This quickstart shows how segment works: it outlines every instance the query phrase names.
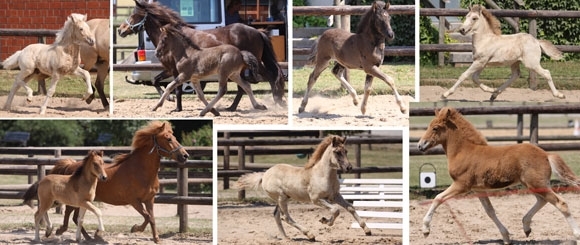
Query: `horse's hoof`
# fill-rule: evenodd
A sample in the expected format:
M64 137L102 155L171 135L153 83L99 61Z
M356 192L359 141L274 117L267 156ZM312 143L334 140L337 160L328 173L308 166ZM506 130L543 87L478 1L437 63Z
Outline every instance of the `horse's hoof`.
M313 242L316 241L315 238L315 236L309 233L308 232L307 236L309 240L309 241Z
M131 233L138 232L142 232L143 230L144 229L140 229L139 225L135 224L131 229Z
M403 107L400 108L401 113L406 114L407 110L407 108Z
M423 232L423 234L425 238L429 236L430 232Z
M159 237L154 237L153 239L154 243L158 244L160 241Z
M257 104L255 107L255 109L262 110L267 110L267 107L265 105L261 104Z
M51 237L49 236L53 233L52 232L53 227L49 227L51 228L47 228L45 235L47 237Z
M304 107L300 107L298 111L299 113L303 113L305 109Z
M324 217L323 217L318 221L323 224L327 224L328 222L328 220Z
M530 232L531 234L531 229L530 229L526 231L524 231L524 232L527 238L528 237L529 237Z
M495 101L496 97L497 99L498 94L494 93L493 93L490 98L491 103L492 102Z
M226 110L231 112L236 111L237 107L237 105L235 108L232 104L232 106L226 108Z
M561 99L565 99L566 97L564 94L560 93L556 95L556 97Z
M370 231L365 232L366 237L367 236L371 236L372 234L373 233L369 230Z
M88 104L91 104L95 97L94 94L90 96L84 101Z
M366 111L366 108L361 108L361 111L362 115L365 115Z
M212 108L210 112L215 116L220 116L220 113L214 108Z
M58 229L57 230L55 234L58 235L62 235L67 229L68 228L62 226Z
M105 241L103 237L105 232L103 231L97 230L94 235L94 239L100 241Z

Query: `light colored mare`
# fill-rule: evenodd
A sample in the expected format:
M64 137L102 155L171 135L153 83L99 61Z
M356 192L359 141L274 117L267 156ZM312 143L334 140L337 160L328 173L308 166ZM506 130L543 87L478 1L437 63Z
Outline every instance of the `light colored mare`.
M99 232L104 232L104 228L100 209L92 204L96 194L97 180L105 181L107 178L107 174L104 169L103 151L89 151L88 155L84 158L82 167L78 168L76 172L71 175L48 175L38 182L38 185L34 185L26 192L30 194L30 189L37 187L39 205L38 209L35 213L35 241L40 241L39 232L40 221L43 219L47 223L46 237L50 236L53 228L47 212L53 205L55 201L59 203L79 207L78 225L76 233L76 237L77 241L81 241L81 229L85 212L88 210L92 212L97 216L99 225L95 236L99 236ZM25 195L25 203L31 204L31 195Z
M328 218L324 217L320 219L321 223L332 226L339 213L339 207L343 207L352 214L367 235L371 235L371 231L357 214L352 205L343 199L339 192L340 184L338 179L337 170L340 169L344 172L350 171L353 167L348 160L345 145L346 138L330 135L325 138L318 146L307 164L303 167L297 167L286 164L278 164L272 167L265 172L253 173L241 176L236 184L238 189L262 189L277 203L274 214L279 231L284 238L288 239L282 225L280 215L284 215L287 223L299 230L311 240L315 241L315 237L310 231L293 220L288 213L288 200L292 199L302 202L311 202L316 205L327 208L331 211L332 216Z
M89 72L79 67L80 59L79 60L80 45L85 45L92 46L95 42L95 38L86 22L86 15L73 13L67 19L62 29L58 32L54 43L49 45L45 44L32 44L17 52L8 58L3 62L4 69L13 69L19 67L20 71L17 76L8 96L4 109L10 110L13 99L16 93L20 87L25 87L27 95L27 101L31 102L33 91L27 84L31 78L39 76L43 78L50 76L52 81L45 100L40 109L40 114L45 114L48 103L55 92L57 83L63 75L73 74L83 77L87 86L87 91L83 98L85 101L93 92Z
M464 22L459 29L460 33L464 35L472 33L473 61L472 65L463 73L452 87L441 96L445 99L450 96L462 82L471 76L473 80L483 91L492 93L490 100L492 101L520 76L520 63L529 69L541 75L546 79L554 97L561 98L566 98L563 94L556 89L549 71L542 68L540 64L542 51L556 61L563 57L562 53L551 43L545 40L538 40L531 35L526 33L521 33L510 35L501 35L500 23L494 16L483 7L479 5L474 5L466 16ZM479 76L482 71L487 65L506 65L511 67L511 75L509 79L496 90L479 82Z
M442 145L448 160L448 170L453 182L445 191L437 195L423 220L422 232L427 237L430 233L430 222L437 207L444 202L454 197L471 191L484 192L494 189L504 188L513 185L522 184L534 194L537 200L535 204L522 219L524 231L527 237L531 232L531 222L534 215L548 202L555 206L564 216L572 229L575 237L580 239L580 230L569 210L567 203L549 187L551 173L553 172L562 180L571 185L578 187L580 180L558 155L549 153L532 144L520 144L504 146L489 146L484 136L454 108L445 107L439 111L435 111L435 117L431 122L427 130L418 143L419 150L425 151L438 145ZM487 195L483 194L479 198L487 214L499 229L505 244L510 244L509 232L498 219L494 209Z

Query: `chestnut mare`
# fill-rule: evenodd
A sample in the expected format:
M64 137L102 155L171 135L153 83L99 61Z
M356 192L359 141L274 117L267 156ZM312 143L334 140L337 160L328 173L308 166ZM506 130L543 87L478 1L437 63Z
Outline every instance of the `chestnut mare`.
M167 122L153 121L137 131L133 138L131 152L114 157L112 164L105 169L109 178L107 182L102 182L97 185L95 200L115 205L130 205L144 217L144 224L132 226L131 232L142 232L150 223L154 242L159 242L159 237L156 228L153 210L154 198L159 189L158 174L161 157L167 157L184 164L189 155L177 140L173 134L172 126ZM51 170L51 174L66 174L75 170L79 163L65 160ZM68 229L68 221L70 214L74 208L67 205L63 225L57 230L57 234L61 234ZM88 235L83 231L83 235Z
M549 187L550 179L552 171L565 182L576 187L580 184L580 180L558 155L546 152L537 146L530 144L522 144L503 146L490 146L482 134L454 108L445 107L435 111L435 117L431 122L427 130L418 143L419 150L424 151L441 144L447 155L449 174L454 181L445 191L437 195L423 220L422 232L427 237L430 232L430 223L435 210L439 205L453 197L472 191L483 192L494 189L503 188L521 183L533 193L537 200L535 204L523 218L523 229L527 237L531 231L531 222L534 215L548 202L555 206L564 216L572 229L575 237L580 239L580 229L571 215L568 206L564 200ZM493 221L499 229L505 244L510 244L509 232L498 219L494 209L487 195L480 195L480 200L487 214Z
M308 62L315 65L313 70L309 77L307 87L299 109L299 113L303 113L308 102L309 94L319 76L329 65L330 60L334 59L338 62L331 71L335 76L348 91L352 98L355 106L359 103L358 96L355 90L345 78L347 69L359 69L365 71L366 75L363 100L361 106L362 115L366 113L366 104L371 91L373 78L376 77L382 80L390 86L393 91L396 101L399 106L402 113L406 112L406 107L396 88L394 79L382 72L379 68L383 62L384 58L385 40L392 40L395 35L390 26L390 16L387 11L390 5L380 1L375 1L370 8L363 16L360 21L356 33L351 33L342 29L330 29L324 32L317 40L312 47Z
M565 98L565 96L555 88L550 72L542 68L540 64L542 51L556 61L563 57L561 52L550 42L545 40L539 40L527 33L521 33L510 35L501 35L500 22L495 17L482 6L478 5L474 5L466 16L464 23L459 27L459 32L464 35L472 33L473 61L472 65L463 73L452 87L442 95L444 99L451 95L460 84L471 75L474 82L484 91L492 94L490 100L492 101L520 76L520 63L547 79L548 84L554 97L561 98ZM491 88L479 82L479 76L482 71L487 65L509 65L511 68L511 77L502 85L496 89Z
M207 106L198 114L203 117L210 110L216 116L220 115L214 107L227 91L227 83L230 78L233 81L247 93L255 109L265 110L267 107L257 101L254 96L249 83L240 77L240 73L244 68L248 68L256 75L259 61L249 52L240 50L234 46L226 44L208 48L201 48L191 39L182 32L180 27L169 24L163 27L159 38L160 40L156 49L156 55L162 64L168 69L176 68L174 72L175 76L174 80L169 84L153 110L154 111L162 105L173 89L189 80L193 85L197 92L198 98ZM208 103L201 88L200 79L213 74L218 74L218 91L216 96L212 101Z
M46 233L46 237L50 236L53 228L47 212L52 206L54 202L74 206L79 208L79 213L77 221L79 225L76 234L76 241L81 242L81 229L84 215L87 209L92 212L97 216L99 225L95 236L101 236L100 232L104 232L104 228L101 216L101 211L91 203L95 198L95 193L97 184L97 180L107 181L107 174L104 169L103 151L89 151L88 155L80 163L80 167L70 175L48 175L41 180L32 185L26 192L23 198L25 203L32 207L32 200L38 195L39 207L35 214L35 241L40 241L39 232L40 221L44 219L47 225Z
M273 97L277 104L285 106L284 96L285 90L285 80L281 68L278 63L269 37L262 32L252 27L238 23L219 28L209 30L195 31L192 27L187 25L178 13L167 7L162 5L157 2L135 1L135 7L133 12L119 28L118 32L121 37L125 37L131 34L135 34L144 28L153 43L157 48L159 42L160 28L167 24L178 24L182 26L182 31L192 39L199 47L204 48L212 47L224 44L229 44L237 47L238 49L250 52L264 63L259 63L259 74L270 83ZM160 81L175 74L167 70L155 77L154 85L161 96L163 92L160 87ZM242 88L238 86L238 91L233 103L227 110L232 111L236 110L238 104L244 92ZM177 100L176 111L182 111L181 98L181 90L177 88L176 93Z
M236 184L238 189L261 189L277 202L274 214L279 231L284 238L288 239L281 222L281 214L285 216L284 221L299 230L311 240L315 241L315 236L307 229L294 221L290 216L288 210L288 202L290 198L302 202L311 202L316 205L329 209L332 215L328 218L324 217L320 219L321 223L332 226L342 207L352 214L367 235L371 235L371 230L367 227L365 222L360 218L351 204L344 200L340 193L340 185L337 173L338 168L347 173L353 168L348 160L345 145L346 138L333 135L329 135L319 144L306 165L302 167L297 167L286 164L278 164L263 172L252 173L241 176Z

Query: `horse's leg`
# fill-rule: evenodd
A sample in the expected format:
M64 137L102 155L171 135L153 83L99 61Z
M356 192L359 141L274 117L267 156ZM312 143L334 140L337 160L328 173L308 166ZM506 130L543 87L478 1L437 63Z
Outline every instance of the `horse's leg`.
M141 214L144 218L144 222L140 225L136 224L131 228L131 232L143 232L150 221L150 215L144 208L141 202L134 202L136 203L131 203L132 207Z
M545 69L540 66L539 61L535 66L529 67L531 69L542 76L546 79L547 79L548 84L552 92L553 96L558 98L563 99L565 98L565 95L558 91L555 86L552 79L550 71Z
M243 88L238 85L237 88L237 92L233 102L230 106L225 109L228 111L234 111L236 110L238 105L241 100L242 97L245 93L243 89Z
M355 219L358 223L359 225L364 231L366 235L371 235L371 231L366 224L360 217L356 212L356 211L352 205L346 201L344 199L341 195L337 195L335 198L336 203L346 209Z
M434 213L438 206L449 199L460 194L464 193L468 191L462 186L461 186L454 181L446 190L436 196L431 205L428 211L423 219L423 224L422 231L425 237L429 236L430 232L430 224Z
M196 82L192 82L193 85L198 97L206 107L209 103L206 99L200 82L198 81L194 81ZM215 116L220 116L220 114L215 108L211 108L210 111ZM198 91L200 91L200 92L196 92Z
M329 210L331 214L330 218L323 217L318 221L329 226L333 226L334 222L336 218L340 213L339 205L337 204L332 204L327 201L328 200L322 199L318 199L313 201L314 204L329 209Z
M17 76L16 75L15 81L12 86L4 107L4 110L10 110L12 102L16 93L20 87L24 84L25 84L24 80L33 73L29 73L26 71L20 71Z
M63 220L63 224L57 229L56 234L56 235L60 235L64 233L68 228L68 225L71 212L75 211L76 209L76 208L66 205L65 207L65 211ZM78 215L78 213L76 211L74 216L73 214L73 222L76 222L76 218Z
M544 198L536 194L535 196L537 200L533 207L529 210L523 218L522 220L524 232L526 235L527 238L531 232L531 222L533 217L540 209L544 207L547 202L547 201L543 199Z
M235 75L231 76L232 80L240 87L245 91L251 101L252 104L254 109L262 110L266 110L267 108L266 106L258 102L257 101L255 97L251 88L251 86L247 81L243 80L242 79L239 75L240 74L233 74Z
M99 94L104 110L108 110L109 106L108 98L107 97L104 90L105 84L105 80L109 72L109 66L108 61L102 61L104 62L97 63L97 75L95 83L96 89ZM94 97L94 92L92 97L93 99Z
M84 217L86 210L84 207L79 207L79 214L77 218L77 224L76 237L76 241L79 242L81 241L81 230L83 223Z
M312 72L309 76L309 81L308 79L307 87L304 94L303 99L299 108L299 113L303 113L308 102L308 100L309 94L313 86L320 75L322 71L328 67L328 63L329 59L324 59L317 63Z
M167 87L158 102L152 110L152 111L156 111L158 108L162 106L164 102L173 90L179 85L181 85L181 82L179 82L184 80L178 80L178 78L175 78Z
M84 209L85 209L90 211L96 215L99 223L97 231L95 232L95 236L96 240L97 238L102 240L102 235L105 230L102 219L102 213L100 209L95 206L89 201L88 201L83 204L83 205L84 206L79 209L79 220L82 220L81 215L85 215L80 211ZM80 230L84 230L82 226L79 221L79 224ZM77 229L77 239L80 237L79 232Z
M538 193L538 195L542 196L545 200L553 205L562 213L569 224L571 228L576 239L580 239L580 229L577 224L573 217L572 217L567 204L565 200L548 188L547 191L548 192Z
M332 70L332 72L336 78L340 81L342 85L349 93L353 100L353 105L357 106L359 102L358 100L358 96L356 91L350 84L347 79L346 75L348 71L345 67L338 63L336 63Z
M493 221L496 225L500 231L500 234L501 232L503 238L504 244L510 244L509 232L508 231L505 227L499 220L496 215L495 211L488 197L486 196L484 197L480 197L479 199L487 214Z
M164 92L164 90L162 89L160 84L163 80L172 76L167 70L165 70L163 71L154 77L153 85L157 91L160 96L162 96ZM167 99L169 101L174 101L174 97L170 95Z
M281 211L278 204L277 204L274 211L274 215L277 226L279 231L285 239L289 239L289 238L286 234L282 225L280 216L281 212Z
M87 90L85 95L84 95L82 99L88 104L90 104L90 100L91 102L93 100L89 98L92 96L94 97L94 92L93 87L91 82L90 73L86 70L83 69L79 67L78 66L74 72L74 74L78 76L83 77L87 86Z
M450 96L463 81L469 77L475 72L483 70L487 61L483 61L480 59L474 61L470 67L460 76L455 84L441 96L445 99Z
M50 100L54 94L55 93L57 84L60 79L61 75L57 73L53 73L55 74L52 74L51 84L47 92L47 94L44 103L41 105L40 114L45 114L47 107L48 104Z
M492 91L492 94L490 98L490 101L494 101L497 97L500 94L512 83L520 76L520 62L517 62L511 65L511 75L509 79L497 89ZM488 87L480 83L480 87L483 86ZM489 91L483 88L481 88L485 91Z
M402 113L406 113L407 109L403 101L396 88L395 82L393 78L384 73L377 66L373 66L369 69L365 69L365 72L370 75L378 78L382 80L390 86L393 91L395 98L396 102L399 106ZM361 112L364 114L366 111L366 101L367 101L371 91L372 79L368 80L368 75L365 84L365 92L363 100L363 104L361 106Z
M281 210L280 211L285 214L285 221L290 225L296 228L302 232L303 234L307 236L309 240L314 241L315 241L315 236L309 232L306 228L297 223L290 217L287 204L288 204L288 197L284 195L280 195L278 198L278 206L279 206Z
M216 97L209 102L206 106L200 113L200 117L203 117L208 111L212 109L223 96L227 91L227 77L225 78L221 75L218 82L219 83L217 92Z
M154 214L154 198L150 199L152 200L148 200L144 202L145 206L146 209L150 216L149 221L151 227L153 239L155 243L159 243L159 238L158 233L156 227L155 219Z

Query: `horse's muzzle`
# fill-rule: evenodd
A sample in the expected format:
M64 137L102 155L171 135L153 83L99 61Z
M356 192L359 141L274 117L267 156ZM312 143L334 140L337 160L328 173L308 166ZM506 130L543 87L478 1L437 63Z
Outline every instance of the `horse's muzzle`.
M123 38L129 35L130 34L129 31L126 31L130 29L128 28L124 28L123 30L122 26L117 29L118 35L122 37Z
M89 46L94 46L95 43L94 39L90 38L86 38L88 39L86 40Z
M104 175L100 175L102 176L99 176L99 180L104 181L105 181L109 178L108 177Z
M391 30L390 29L387 33L387 39L389 40L393 40L395 37L395 33Z
M424 152L425 151L430 148L429 147L430 143L427 141L419 141L417 147L420 151Z
M460 28L459 31L461 35L466 35L467 33L468 32L464 29L466 28Z

